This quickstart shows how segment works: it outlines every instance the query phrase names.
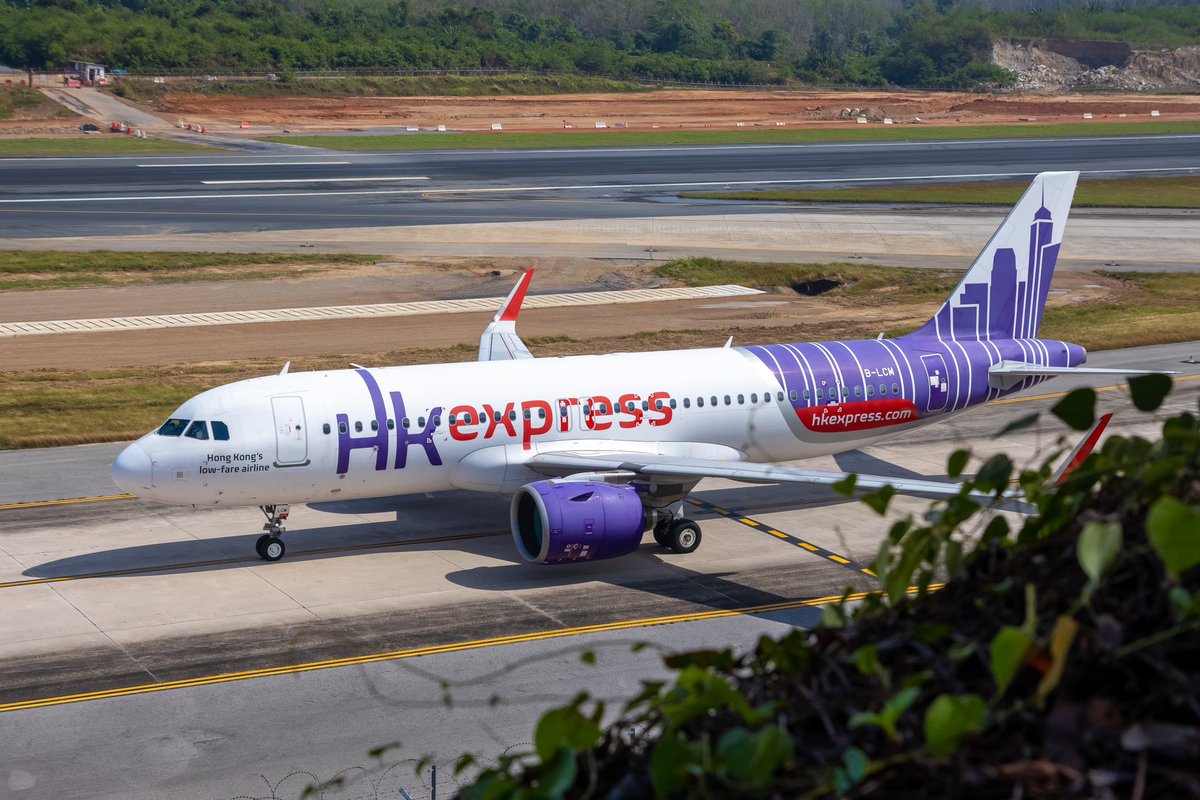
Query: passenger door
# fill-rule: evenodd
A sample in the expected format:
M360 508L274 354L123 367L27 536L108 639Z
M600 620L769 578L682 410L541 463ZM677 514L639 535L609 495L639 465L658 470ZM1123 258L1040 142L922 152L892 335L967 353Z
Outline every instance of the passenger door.
M303 402L300 397L292 396L272 397L277 446L276 467L303 466L309 463L307 448L306 423Z

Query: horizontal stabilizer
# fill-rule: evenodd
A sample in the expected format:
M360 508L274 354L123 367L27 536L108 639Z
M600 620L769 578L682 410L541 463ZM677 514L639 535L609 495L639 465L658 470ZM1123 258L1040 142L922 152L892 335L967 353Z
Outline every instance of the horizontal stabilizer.
M525 272L481 336L478 361L512 360L534 358L515 330L515 323L532 278L533 269Z
M1056 367L1006 360L992 366L989 370L989 383L992 388L1008 389L1017 384L1027 377L1047 377L1069 375L1106 375L1126 377L1153 374L1176 374L1172 372L1165 373L1161 370L1150 370L1086 367Z

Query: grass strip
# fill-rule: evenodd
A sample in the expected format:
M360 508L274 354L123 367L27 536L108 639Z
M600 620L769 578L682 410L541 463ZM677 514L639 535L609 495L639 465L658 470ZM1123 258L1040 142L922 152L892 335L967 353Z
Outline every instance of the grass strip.
M156 427L182 402L201 391L238 380L277 373L283 358L219 362L150 369L0 372L0 449L55 446L132 439ZM730 329L739 345L791 341L872 338L879 332L880 318L899 310L910 323L885 331L891 337L909 332L935 311L961 276L961 271L892 268L863 264L798 265L745 263L707 259L684 259L660 265L657 273L689 285L733 283L820 295L820 302L860 311L839 321L781 327L761 322ZM1078 342L1092 351L1200 339L1200 274L1101 272L1102 277L1121 282L1120 302L1078 303L1047 309L1041 336ZM538 356L719 346L727 332L704 330L655 330L609 337L580 339L559 335L527 339ZM293 371L345 368L348 363L391 365L472 361L478 346L470 343L442 348L387 351L294 359ZM879 311L879 315L861 314L861 309Z
M905 141L1182 134L1200 134L1200 122L1176 121L1155 122L988 125L957 125L855 126L843 128L798 129L760 128L725 130L652 130L607 129L602 131L583 129L551 133L458 133L390 135L297 135L266 137L261 140L345 151L509 149L740 144L791 144L829 142Z
M866 203L908 203L974 205L1014 205L1028 186L1028 181L1015 182L912 184L884 186L867 186L839 189L805 188L778 190L731 192L689 192L679 194L682 198L757 201ZM1103 179L1081 179L1072 204L1076 207L1177 208L1187 209L1200 207L1200 176Z
M0 138L0 157L33 156L143 155L164 154L209 153L224 152L216 148L170 140L149 138L145 139L130 136L93 134L70 138L42 138L36 137L14 138Z
M346 264L369 264L379 260L380 256L339 254L262 254L186 252L52 251L0 250L0 290L64 288L111 285L125 285L193 281L257 280L319 273Z

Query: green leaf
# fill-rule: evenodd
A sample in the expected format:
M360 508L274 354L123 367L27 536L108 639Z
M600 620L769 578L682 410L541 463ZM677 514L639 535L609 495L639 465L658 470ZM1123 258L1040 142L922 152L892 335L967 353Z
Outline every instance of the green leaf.
M875 492L864 496L862 500L866 504L880 516L885 516L889 503L895 494L895 489L890 485L885 485Z
M535 731L535 748L543 763L551 760L560 747L566 746L573 751L580 751L592 747L600 738L602 731L597 723L582 715L576 706L553 709L542 716Z
M1051 412L1057 416L1073 429L1080 431L1087 431L1095 422L1095 413L1096 395L1094 390L1089 388L1082 388L1070 392L1051 408Z
M897 727L900 717L912 706L919 694L919 687L909 687L902 690L890 698L879 712L875 713L863 712L853 715L849 723L851 728L869 725L874 725L880 728L892 739L897 739Z
M564 744L555 751L552 758L542 766L537 777L537 784L540 796L551 798L562 798L575 782L577 771L576 753L568 746Z
M947 473L950 478L958 478L963 472L969 461L970 453L968 450L960 449L953 452L950 456L947 463Z
M851 497L854 492L857 480L857 474L853 473L848 473L844 479L831 484L831 489L835 492L846 497Z
M1007 489L1013 468L1012 462L1007 456L997 455L988 459L981 467L974 479L976 487L983 492L1001 492Z
M952 579L957 576L962 565L963 549L963 544L957 540L951 539L946 542L945 549L945 564L948 577Z
M845 627L847 620L846 612L840 603L823 606L820 619L820 627L832 629L839 629Z
M1133 403L1140 411L1152 411L1158 409L1173 387L1173 380L1166 374L1159 373L1155 374L1131 377L1128 382L1129 388Z
M700 746L688 743L679 734L671 733L662 736L654 747L650 760L649 770L656 797L663 798L677 794L684 786L690 775L703 773L703 751Z
M1123 537L1121 523L1104 523L1092 521L1086 524L1077 541L1077 557L1081 567L1088 576L1091 588L1097 586L1103 575L1115 561L1121 550Z
M1039 705L1043 704L1047 696L1056 689L1061 680L1070 649L1078 630L1078 623L1071 617L1064 615L1057 618L1051 637L1050 646L1051 665L1042 678L1037 689L1037 694Z
M944 694L936 698L926 711L924 726L926 743L934 757L946 757L956 752L962 741L968 736L980 730L986 713L986 704L978 695L956 695Z
M882 668L878 656L878 651L875 645L871 644L860 647L854 652L853 657L856 667L861 675L866 676L881 674Z
M1040 413L1034 413L1019 418L1009 423L996 433L992 438L1000 438L1006 435L1032 426L1037 423L1040 417Z
M728 730L721 737L716 750L719 771L740 787L750 789L762 788L768 785L775 773L792 759L794 751L792 739L786 732L776 725L766 725L754 734L741 727Z
M866 776L870 763L869 757L861 750L855 747L850 747L843 753L842 760L845 767L846 776L851 787L861 782Z
M1023 629L1005 625L996 635L991 644L991 666L993 677L997 687L997 695L1003 695L1026 660L1031 643L1030 635Z
M1146 523L1147 534L1154 549L1162 560L1169 575L1174 579L1185 571L1200 563L1200 516L1187 505L1172 497L1161 497L1151 506Z

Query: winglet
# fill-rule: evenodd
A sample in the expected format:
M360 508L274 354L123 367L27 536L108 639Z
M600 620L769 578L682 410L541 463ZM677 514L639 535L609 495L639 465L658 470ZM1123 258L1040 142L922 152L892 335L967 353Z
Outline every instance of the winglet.
M1112 413L1108 413L1101 416L1086 435L1064 461L1051 477L1049 485L1055 486L1063 484L1071 473L1081 465L1094 449L1099 439L1112 417Z
M481 336L478 360L483 361L526 359L534 357L516 333L516 321L531 281L534 270L530 269L525 271Z
M516 321L530 284L534 271L533 269L528 269L523 274L521 278L508 295L504 303L495 316L492 322L512 322Z

